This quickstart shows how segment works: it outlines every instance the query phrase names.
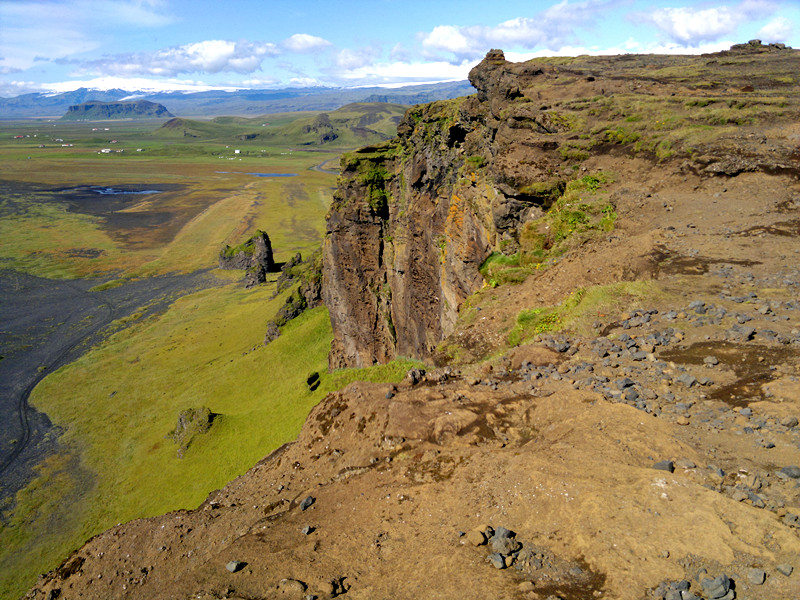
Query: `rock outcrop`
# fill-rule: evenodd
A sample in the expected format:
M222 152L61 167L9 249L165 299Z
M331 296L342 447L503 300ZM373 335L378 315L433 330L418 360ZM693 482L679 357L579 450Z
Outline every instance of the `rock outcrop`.
M224 269L241 269L246 271L245 284L247 288L266 282L266 273L276 270L271 243L269 237L266 232L259 230L242 244L234 247L227 245L221 250L219 258L219 268Z
M305 311L319 306L322 302L322 259L321 254L318 250L305 262L299 252L283 266L276 284L275 296L292 287L296 286L286 299L285 303L278 311L274 318L268 322L264 343L267 344L279 337L281 329L287 322L297 317Z

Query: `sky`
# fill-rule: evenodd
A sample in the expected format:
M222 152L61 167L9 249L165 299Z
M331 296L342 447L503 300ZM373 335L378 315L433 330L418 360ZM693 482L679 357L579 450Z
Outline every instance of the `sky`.
M754 38L800 47L800 0L697 1L693 0L509 0L505 1L469 0L298 0L277 2L265 0L0 0L0 97L10 97L29 92L62 92L80 88L146 90L266 89L315 86L350 87L463 80L490 48L504 49L507 60L520 61L540 56L639 53L697 53L718 51Z

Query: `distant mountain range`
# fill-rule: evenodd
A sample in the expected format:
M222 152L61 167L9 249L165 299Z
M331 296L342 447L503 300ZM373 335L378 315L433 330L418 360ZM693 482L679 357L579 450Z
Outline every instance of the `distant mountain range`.
M411 105L458 97L474 93L474 89L467 81L407 86L396 88L289 88L277 90L254 90L187 92L162 92L154 93L119 89L95 90L84 88L57 94L31 93L11 98L0 98L0 119L8 119L42 117L60 117L68 111L69 107L89 102L113 102L139 100L146 100L164 105L171 114L187 117L206 117L223 115L254 116L271 113L301 111L329 111L354 102L382 102Z

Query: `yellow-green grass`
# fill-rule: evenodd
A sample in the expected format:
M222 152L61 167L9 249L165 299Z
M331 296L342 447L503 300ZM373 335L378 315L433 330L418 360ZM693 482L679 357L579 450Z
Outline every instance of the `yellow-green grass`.
M652 301L657 298L660 292L656 283L652 281L633 281L575 289L560 305L539 307L521 311L518 315L516 324L508 334L508 345L514 346L524 343L539 334L558 331L569 331L580 334L586 334L590 332L595 321L602 320L611 314L645 301Z
M162 230L127 231L110 227L100 218L67 211L65 205L52 202L29 201L22 211L0 217L0 232L4 240L0 255L2 265L44 277L69 278L123 273L145 275L210 268L216 264L219 248L225 243L236 243L259 227L269 233L279 262L299 252L308 253L318 246L324 232L324 220L335 176L309 169L331 156L326 154L287 151L268 160L251 158L233 161L158 159L127 158L111 161L77 158L40 158L0 166L0 178L56 186L137 184L141 185L178 184L180 189L155 196L142 196L142 203L129 211L168 210L179 221L187 221L169 239ZM254 172L298 173L296 177L259 178L246 174ZM90 258L79 250L92 249L98 257Z
M209 493L241 474L274 449L295 437L309 410L329 392L356 379L398 381L414 363L406 360L368 369L327 373L327 354L332 335L326 309L317 308L288 323L279 338L266 346L262 344L264 329L253 324L266 323L283 301L284 295L271 300L273 285L245 290L237 283L188 295L175 302L164 315L141 321L111 336L105 343L45 379L35 390L30 401L64 431L59 441L62 452L39 467L40 476L17 496L14 508L6 507L5 522L0 528L0 597L15 597L31 585L38 574L54 567L87 538L119 522L197 505ZM168 436L183 409L205 406L217 415L209 432L194 439L182 459L177 457L178 446ZM321 386L312 393L305 382L313 371L321 374Z
M119 257L120 252L113 242L101 229L97 218L85 215L68 212L64 205L32 205L22 214L0 218L0 237L5 241L0 247L0 265L44 277L57 278L73 278L84 274L80 266L90 259L81 258L81 250L90 249L101 252L100 256L92 259L92 269L98 272L111 270Z

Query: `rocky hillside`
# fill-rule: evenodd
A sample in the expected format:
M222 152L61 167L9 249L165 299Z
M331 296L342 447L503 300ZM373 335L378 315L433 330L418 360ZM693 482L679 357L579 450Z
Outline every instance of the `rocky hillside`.
M403 355L431 359L442 339L454 332L461 304L485 283L478 269L494 250L517 258L516 266L533 267L564 255L568 249L586 241L588 232L610 229L616 195L644 181L625 172L633 160L640 159L644 167L683 175L732 177L745 172L796 174L798 168L796 70L800 62L797 51L753 42L715 55L685 58L665 56L629 56L565 59L517 64L507 63L501 51L492 51L469 75L478 95L410 109L392 142L354 152L342 160L343 175L329 220L325 246L326 296L336 337L330 360L331 367L361 366ZM583 181L593 188L617 171L607 201L586 202L578 196L598 190L576 189L587 174L596 179ZM653 248L643 248L639 257L615 255L612 261L634 278ZM605 277L593 278L594 283L620 279L607 267ZM552 222L543 213L555 205L559 218Z
M163 105L145 100L127 102L106 102L92 101L70 106L61 120L100 120L161 118L165 119L175 117Z
M512 65L494 50L470 75L478 96L413 108L400 125L398 139L345 156L325 241L323 291L336 334L331 366L369 364L403 354L429 360L428 373L416 369L399 385L356 384L330 395L311 412L300 435L194 509L121 525L92 539L36 585L28 598L432 598L560 600L792 599L800 588L800 266L800 140L797 51L753 42L717 54L692 57L640 56L557 59Z

